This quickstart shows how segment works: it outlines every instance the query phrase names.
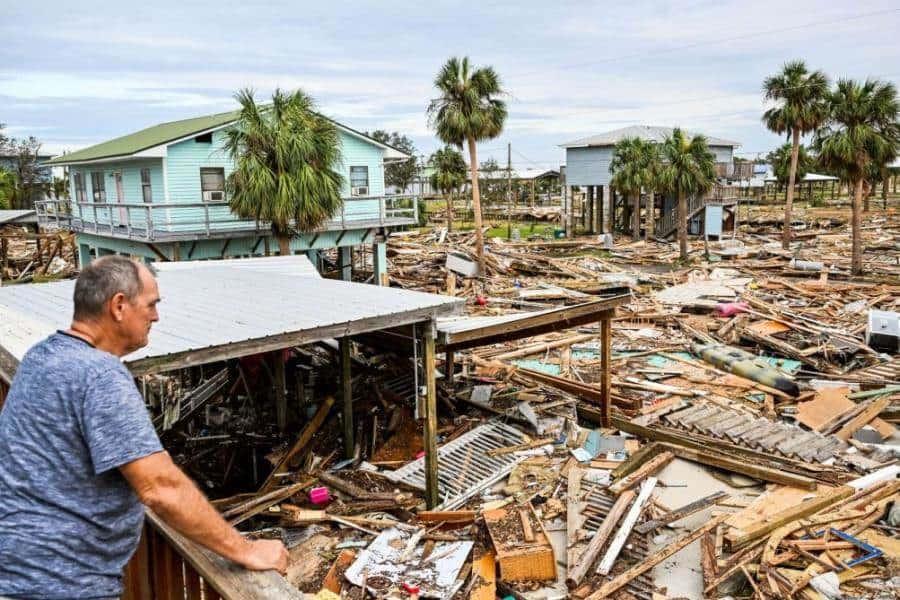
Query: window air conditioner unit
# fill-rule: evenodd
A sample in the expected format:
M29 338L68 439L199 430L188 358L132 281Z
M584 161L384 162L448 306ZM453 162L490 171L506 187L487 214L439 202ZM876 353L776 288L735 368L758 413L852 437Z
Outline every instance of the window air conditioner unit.
M366 196L369 194L369 190L367 186L358 186L352 188L352 196Z
M224 192L220 191L203 191L203 200L207 202L215 202L224 200Z

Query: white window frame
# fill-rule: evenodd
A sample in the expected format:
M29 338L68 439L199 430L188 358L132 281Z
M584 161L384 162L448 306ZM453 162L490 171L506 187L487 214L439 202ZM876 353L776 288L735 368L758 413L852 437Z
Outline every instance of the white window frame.
M152 195L152 183L151 179L152 175L150 168L140 168L140 177L142 193L142 199L144 203L152 203L153 200Z
M357 188L364 187L370 192L370 188L369 169L368 165L355 165L349 167L349 180L351 192L351 196L362 196L363 194L357 193ZM365 170L365 182L364 186L360 185L356 185L354 179L354 170L360 171ZM369 193L364 195L370 195Z
M105 174L103 171L90 171L92 190L92 200L96 203L106 203Z
M201 199L206 202L225 201L225 171L223 167L202 167L199 169L200 174ZM221 173L221 189L204 189L204 174L209 173L214 171L218 174ZM218 193L221 192L221 200L212 198L212 194Z

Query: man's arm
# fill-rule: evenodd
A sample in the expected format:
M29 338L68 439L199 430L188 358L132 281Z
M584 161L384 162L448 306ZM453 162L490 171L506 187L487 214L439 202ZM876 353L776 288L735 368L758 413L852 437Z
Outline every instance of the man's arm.
M286 573L288 554L283 544L276 540L249 541L224 520L196 486L173 462L166 451L154 453L121 466L120 470L143 504L150 508L165 522L191 540L251 570L276 570L282 574Z

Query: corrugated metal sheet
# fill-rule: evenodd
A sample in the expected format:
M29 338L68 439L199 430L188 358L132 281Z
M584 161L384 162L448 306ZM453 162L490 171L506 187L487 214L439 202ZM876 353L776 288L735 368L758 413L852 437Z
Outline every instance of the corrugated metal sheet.
M0 225L11 223L37 223L36 210L0 210Z
M309 277L322 278L315 267L305 255L289 255L285 256L261 257L197 261L154 262L153 267L159 272L166 272L227 267L243 271L250 270L275 276L298 277Z
M286 277L243 267L206 265L193 269L162 270L158 276L162 300L159 307L160 319L151 332L149 345L125 358L126 363L265 338L283 334L301 333L329 326L340 327L341 333L356 334L365 330L365 320L391 316L399 325L460 312L464 302L450 297L369 285L309 277ZM31 346L56 330L68 327L71 317L74 280L15 286L0 288L0 346L19 361Z

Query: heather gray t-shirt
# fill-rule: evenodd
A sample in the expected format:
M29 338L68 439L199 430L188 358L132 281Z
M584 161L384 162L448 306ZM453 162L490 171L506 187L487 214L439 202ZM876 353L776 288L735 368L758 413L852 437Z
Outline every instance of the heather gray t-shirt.
M30 348L20 364L0 416L0 597L60 599L105 598L121 596L123 568L137 547L143 520L143 507L117 467L163 449L133 379L119 359L61 331Z

